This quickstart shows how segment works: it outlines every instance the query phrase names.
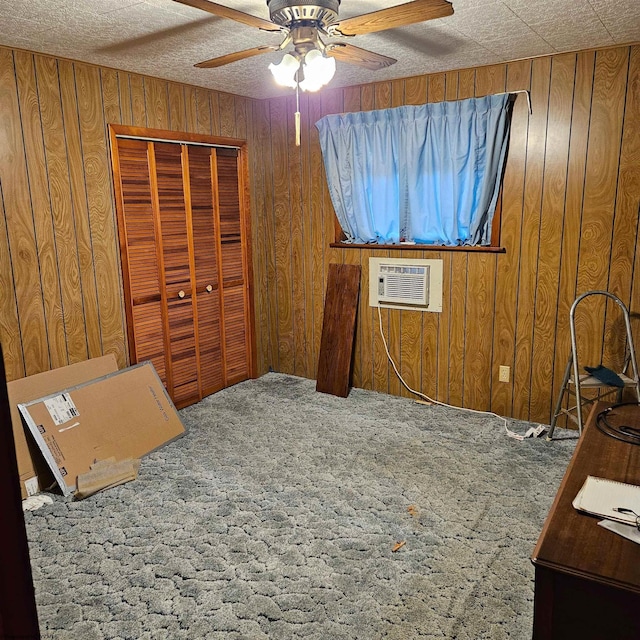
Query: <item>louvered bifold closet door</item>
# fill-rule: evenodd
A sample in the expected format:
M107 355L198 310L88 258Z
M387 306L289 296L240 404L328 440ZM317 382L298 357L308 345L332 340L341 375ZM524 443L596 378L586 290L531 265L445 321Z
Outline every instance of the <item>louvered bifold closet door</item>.
M177 144L156 142L154 146L156 181L160 225L168 326L170 338L169 355L171 374L171 387L169 391L176 405L183 406L201 399L199 383L195 302L193 292L190 240L191 236L190 211L184 184L184 177L189 167L182 164L188 162L183 154L183 147Z
M110 125L119 232L126 306L130 358L133 363L151 359L177 407L184 407L213 392L251 377L255 361L250 282L250 264L246 146L243 142L209 137L115 125Z
M166 363L167 339L164 331L163 316L163 291L160 265L162 257L158 255L159 231L156 224L148 158L148 152L152 145L141 140L117 139L122 203L119 213L123 274L129 302L129 336L131 360L135 362L151 360L163 382L167 384L168 371Z
M218 225L214 205L213 174L215 167L215 150L210 147L198 146L188 146L191 215L193 235L193 250L195 270L195 289L198 323L200 377L203 397L224 387L226 383L223 364L224 358L222 350L220 318L221 296L219 277Z
M232 384L250 377L250 357L248 327L248 296L246 278L244 243L241 210L241 191L239 179L239 153L233 149L217 148L216 159L218 214L220 225L220 241L222 264L222 307L225 365L227 384Z

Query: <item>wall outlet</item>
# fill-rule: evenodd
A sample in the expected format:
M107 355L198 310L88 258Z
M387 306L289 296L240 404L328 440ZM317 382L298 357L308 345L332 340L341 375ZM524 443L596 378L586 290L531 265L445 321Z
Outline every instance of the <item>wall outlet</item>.
M499 368L499 381L502 382L509 382L510 380L510 367L508 366L501 365Z

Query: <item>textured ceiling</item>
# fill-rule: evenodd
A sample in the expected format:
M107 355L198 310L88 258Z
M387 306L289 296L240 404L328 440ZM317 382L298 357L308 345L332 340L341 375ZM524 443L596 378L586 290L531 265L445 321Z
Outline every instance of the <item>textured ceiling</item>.
M290 91L275 86L267 69L268 62L280 60L282 53L270 53L215 69L197 69L192 66L199 61L264 44L279 44L281 37L276 33L269 33L166 0L0 0L0 44L135 72L257 98L283 95ZM349 39L349 43L398 59L397 64L380 71L371 71L341 62L331 86L343 86L501 62L532 56L640 41L640 0L453 0L454 15L429 22ZM394 0L342 0L340 17L345 18L403 3ZM267 19L269 15L265 0L216 0L221 4Z

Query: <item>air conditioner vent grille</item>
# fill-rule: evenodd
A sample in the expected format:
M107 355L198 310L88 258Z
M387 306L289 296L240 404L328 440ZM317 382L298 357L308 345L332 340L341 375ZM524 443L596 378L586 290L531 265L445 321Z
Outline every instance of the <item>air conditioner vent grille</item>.
M401 299L414 302L418 304L426 304L428 300L428 287L429 267L390 266L384 264L380 266L380 273L383 275L384 285L379 298L391 301Z

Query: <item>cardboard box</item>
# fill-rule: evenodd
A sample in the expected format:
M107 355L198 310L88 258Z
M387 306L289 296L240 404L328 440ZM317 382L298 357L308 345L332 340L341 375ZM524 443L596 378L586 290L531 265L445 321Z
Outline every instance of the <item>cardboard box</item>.
M139 458L184 434L184 427L174 406L152 364L145 362L34 401L19 404L19 409L64 495L70 495L76 488L77 476L88 472L95 461L114 457L117 461L129 458Z
M7 386L11 412L11 417L20 481L21 494L23 499L36 494L53 483L53 476L40 451L25 427L17 404L27 402L108 374L119 370L114 354L103 356L9 382Z

